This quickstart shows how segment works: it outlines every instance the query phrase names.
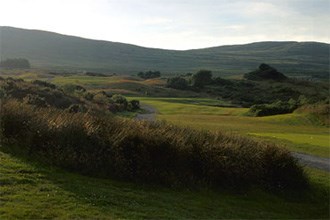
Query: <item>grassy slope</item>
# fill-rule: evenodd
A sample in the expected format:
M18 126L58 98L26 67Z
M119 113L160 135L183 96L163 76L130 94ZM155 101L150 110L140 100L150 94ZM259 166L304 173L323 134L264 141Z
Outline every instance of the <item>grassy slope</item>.
M210 190L188 191L181 189L170 189L148 186L143 186L116 181L92 178L71 173L14 157L7 153L0 151L0 158L1 162L0 169L0 198L1 202L0 211L0 218L4 219L13 218L92 218L200 218L328 218L329 190L327 190L329 174L322 172L311 170L310 175L313 185L312 190L300 194L292 192L286 195L267 193L260 190L251 190L245 193L237 194L230 192L217 192Z
M317 74L327 78L329 71L329 45L324 43L308 42L263 42L244 45L225 46L194 50L180 51L145 48L132 45L111 42L90 40L76 37L61 35L49 32L32 30L28 30L6 27L0 27L2 46L2 58L23 57L29 59L33 66L69 69L86 69L98 71L113 72L130 74L151 69L170 74L177 73L195 72L201 69L209 69L216 73L226 74L228 75L245 73L253 69L261 63L265 62L275 66L281 71L290 74L295 74L309 76Z
M187 99L175 99L145 98L136 98L147 104L154 106L157 110L159 114L156 116L161 120L167 120L174 123L199 129L214 130L212 131L223 130L248 135L260 136L276 138L276 141L286 145L290 149L296 151L324 157L330 157L329 140L329 129L325 127L315 125L314 119L310 118L303 114L290 114L262 117L250 117L242 116L248 109L240 108L229 108L206 106L204 102L200 101L195 101L201 99L190 99L196 102L187 104Z
M0 151L0 202L0 218L100 218L231 218L329 218L328 206L329 202L329 173L308 169L314 187L312 191L299 195L292 192L286 196L268 193L260 190L252 190L243 194L234 194L230 192L217 192L210 190L189 191L176 189L169 189L152 186L142 186L116 181L99 179L82 176L17 158ZM176 123L194 126L198 128L216 130L220 128L245 133L249 131L266 132L292 132L298 131L307 134L325 134L326 130L321 127L311 126L314 122L294 114L268 117L264 118L252 118L240 116L247 109L213 107L204 105L223 105L231 104L216 100L183 98L137 98L156 107L160 113L159 118L171 120ZM34 75L27 73L26 77L33 79ZM290 126L284 125L291 122Z

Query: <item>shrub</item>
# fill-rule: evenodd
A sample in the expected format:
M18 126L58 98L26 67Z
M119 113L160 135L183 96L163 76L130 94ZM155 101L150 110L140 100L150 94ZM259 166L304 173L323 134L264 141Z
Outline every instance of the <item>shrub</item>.
M271 104L259 104L251 106L249 110L250 113L255 116L266 116L279 114L292 113L298 106L297 102L295 100L291 99L288 102L278 101Z
M67 108L68 113L69 112L70 113L87 112L87 108L83 105L79 104L73 104L71 105Z
M267 144L242 137L218 133L202 132L186 128L182 128L164 123L152 123L128 120L104 116L81 113L72 114L49 108L36 110L29 106L15 102L5 102L1 117L3 134L7 141L15 141L27 152L38 155L49 162L68 169L88 174L108 177L110 176L133 181L158 183L172 186L181 185L188 186L203 185L237 187L243 187L256 184L271 187L303 187L307 183L303 171L289 152L272 144Z
M128 106L128 110L130 111L134 111L140 109L140 104L139 100L131 100L130 102L129 100Z
M148 79L157 78L161 76L161 73L158 71L149 71L145 72L140 72L136 75L144 79Z
M201 70L192 76L192 80L193 86L198 88L202 88L206 85L208 85L212 83L212 71L206 70Z
M90 93L91 92L86 92L83 97L87 100L90 101L92 101L94 97L94 94Z
M37 107L47 107L48 105L44 98L41 97L37 95L27 94L27 95L23 100L24 103L36 106Z
M108 104L112 101L111 100L108 96L103 93L98 93L94 95L93 98L94 101L99 104Z
M56 89L56 85L53 84L45 81L37 80L35 80L31 83L33 84L45 87L47 87L52 89Z
M167 87L177 89L184 90L188 88L188 84L187 80L181 77L175 77L167 79L167 83L166 85Z
M123 96L118 94L114 95L113 95L111 99L112 99L113 102L120 105L123 110L126 110L127 108L128 103L127 99Z
M68 94L74 94L75 92L79 92L81 93L86 92L86 89L83 87L79 85L71 84L65 84L62 88L65 93Z

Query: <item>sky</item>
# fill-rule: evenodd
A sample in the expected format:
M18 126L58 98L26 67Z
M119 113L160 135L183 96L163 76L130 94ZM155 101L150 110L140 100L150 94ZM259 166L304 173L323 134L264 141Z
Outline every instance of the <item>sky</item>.
M127 43L148 47L180 50L201 48L224 45L241 44L262 41L316 41L329 43L330 21L330 0L200 0L0 0L0 26L10 26L22 28L44 30L87 38Z

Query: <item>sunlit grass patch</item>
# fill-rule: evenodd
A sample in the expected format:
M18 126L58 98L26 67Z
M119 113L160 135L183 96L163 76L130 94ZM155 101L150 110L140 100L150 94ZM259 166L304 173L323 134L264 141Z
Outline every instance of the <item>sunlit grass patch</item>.
M313 134L286 133L249 133L252 135L259 137L263 137L270 138L270 140L279 140L277 141L282 142L285 144L291 149L299 152L311 154L318 156L326 157L330 157L330 139L329 134Z
M261 136L271 137L276 138L288 140L295 143L302 144L309 144L321 147L329 148L330 140L328 135L305 134L289 133L252 133L250 134Z
M154 106L157 110L160 115L174 115L178 114L209 115L240 115L246 112L247 110L246 108L224 107L218 107L223 106L230 105L230 103L220 100L200 98L148 98L140 97L136 99L139 99L143 103Z

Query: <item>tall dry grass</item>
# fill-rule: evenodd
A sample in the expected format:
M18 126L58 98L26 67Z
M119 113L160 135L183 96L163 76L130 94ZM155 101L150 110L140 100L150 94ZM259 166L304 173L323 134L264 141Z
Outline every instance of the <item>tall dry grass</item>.
M272 144L260 142L238 136L221 133L214 133L197 131L192 129L179 127L161 122L152 123L121 119L113 117L78 113L73 114L50 108L37 109L31 106L13 101L7 101L3 106L1 117L2 125L2 134L8 147L12 143L17 145L28 154L32 154L45 159L50 163L78 172L106 177L114 177L134 181L163 184L173 186L187 186L204 185L238 187L257 185L280 188L305 186L307 182L303 170L289 152Z

